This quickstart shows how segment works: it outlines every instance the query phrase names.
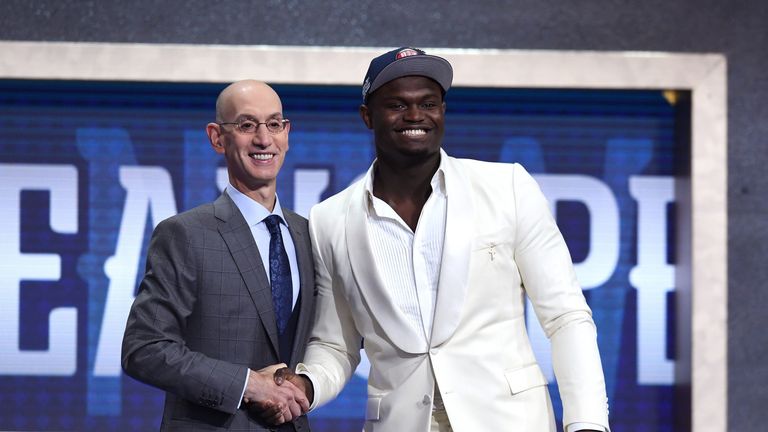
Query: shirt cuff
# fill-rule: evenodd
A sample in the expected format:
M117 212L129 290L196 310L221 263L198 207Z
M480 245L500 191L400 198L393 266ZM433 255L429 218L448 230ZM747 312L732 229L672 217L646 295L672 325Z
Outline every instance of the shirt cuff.
M578 422L576 423L572 423L566 426L565 432L574 432L585 429L590 430L595 430L599 431L608 432L604 426L598 424L582 422Z
M244 385L243 384L243 389L241 393L241 397L239 403L238 401L237 409L239 409L242 404L245 391L247 387L249 380L251 370L247 369L246 379Z

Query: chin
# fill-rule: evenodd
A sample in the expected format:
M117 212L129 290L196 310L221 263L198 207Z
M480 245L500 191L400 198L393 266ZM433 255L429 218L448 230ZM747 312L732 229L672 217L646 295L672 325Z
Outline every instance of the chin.
M436 147L431 145L428 146L409 147L402 149L401 153L405 155L412 156L420 156L425 157L440 153L439 152L440 147L438 146Z

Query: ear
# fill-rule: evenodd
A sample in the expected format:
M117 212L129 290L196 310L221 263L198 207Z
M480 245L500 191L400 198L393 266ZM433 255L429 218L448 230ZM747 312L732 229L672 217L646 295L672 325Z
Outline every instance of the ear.
M285 124L283 133L285 133L285 140L286 145L285 149L286 153L290 148L289 143L289 135L291 126L291 122L289 122Z
M369 107L365 104L361 104L359 108L359 113L363 121L368 129L372 129L372 125L371 114Z
M209 139L210 144L216 153L220 154L224 154L224 144L222 140L220 127L222 126L215 123L208 123L206 127L206 132Z
M442 104L442 113L444 116L446 112L446 108L447 106L445 101L443 101Z

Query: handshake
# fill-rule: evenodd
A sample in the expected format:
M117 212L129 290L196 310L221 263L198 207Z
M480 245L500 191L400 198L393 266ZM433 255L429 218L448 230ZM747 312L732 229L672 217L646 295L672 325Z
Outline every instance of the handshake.
M249 377L243 397L243 401L249 410L267 424L276 425L289 422L308 412L314 396L314 391L311 381L305 376L297 375L284 364L276 364L257 371L249 371Z

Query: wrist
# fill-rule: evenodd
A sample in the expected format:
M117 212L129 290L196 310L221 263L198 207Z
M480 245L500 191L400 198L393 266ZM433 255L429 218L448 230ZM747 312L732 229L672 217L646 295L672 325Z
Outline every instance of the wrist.
M314 400L314 389L312 381L310 380L308 376L303 374L299 374L298 376L304 384L305 391L305 395L310 404L312 404Z

